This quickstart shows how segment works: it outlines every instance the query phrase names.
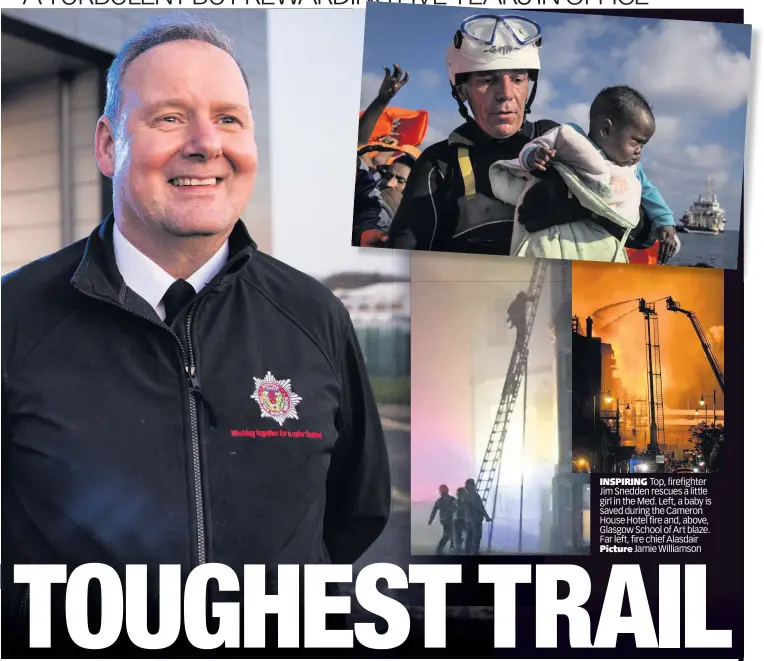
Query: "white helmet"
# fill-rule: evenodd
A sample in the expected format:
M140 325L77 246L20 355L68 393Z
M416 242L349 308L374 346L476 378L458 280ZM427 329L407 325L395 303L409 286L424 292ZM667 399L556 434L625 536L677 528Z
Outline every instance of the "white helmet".
M539 53L541 41L541 29L539 25L526 18L510 15L483 15L470 16L462 24L447 52L446 63L451 85L455 87L457 75L475 72L516 69L537 72L541 69Z

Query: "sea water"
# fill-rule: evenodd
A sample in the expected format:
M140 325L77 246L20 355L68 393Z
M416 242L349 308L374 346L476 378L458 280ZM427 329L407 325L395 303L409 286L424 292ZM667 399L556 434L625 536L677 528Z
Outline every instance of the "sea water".
M709 234L698 234L678 233L681 243L681 249L678 255L669 261L668 265L692 266L703 263L716 268L737 269L738 265L738 253L740 232L729 230L717 235Z

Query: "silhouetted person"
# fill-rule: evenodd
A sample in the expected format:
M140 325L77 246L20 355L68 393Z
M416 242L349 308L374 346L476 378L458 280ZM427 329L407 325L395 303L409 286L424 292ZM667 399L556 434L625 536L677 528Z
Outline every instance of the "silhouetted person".
M482 537L482 526L483 520L490 522L491 520L485 509L481 496L477 491L474 479L470 478L465 483L466 497L466 535L465 552L469 555L475 555L479 553L480 544Z
M454 497L449 495L449 490L447 485L442 485L439 487L440 497L436 500L429 519L428 525L431 525L435 517L436 513L440 512L440 522L443 528L443 535L437 546L436 554L442 554L446 544L450 541L453 549L453 524L456 500Z
M456 499L454 519L454 534L452 546L459 552L464 551L464 538L466 530L467 508L467 493L465 487L459 487L456 492Z
M510 328L514 327L517 331L516 339L516 343L522 342L526 333L527 325L527 304L535 300L535 296L529 296L525 291L521 291L517 296L510 304L507 310L507 322Z

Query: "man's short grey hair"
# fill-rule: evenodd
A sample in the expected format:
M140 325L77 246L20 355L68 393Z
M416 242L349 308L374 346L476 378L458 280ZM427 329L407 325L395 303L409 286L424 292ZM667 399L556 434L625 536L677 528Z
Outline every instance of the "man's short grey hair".
M235 56L231 41L211 22L186 15L179 17L175 15L154 22L127 40L115 57L107 73L107 84L104 114L114 128L118 127L121 104L121 95L125 73L130 63L143 53L158 45L178 40L192 40L207 43L228 53L236 61L249 92L250 88L249 80L242 65Z

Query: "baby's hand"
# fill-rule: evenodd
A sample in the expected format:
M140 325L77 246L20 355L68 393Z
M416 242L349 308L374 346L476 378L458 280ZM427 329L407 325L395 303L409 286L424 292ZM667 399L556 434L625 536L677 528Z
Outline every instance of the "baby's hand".
M537 145L531 152L527 159L528 167L531 169L546 170L546 166L555 154L555 150L552 150L543 145Z

